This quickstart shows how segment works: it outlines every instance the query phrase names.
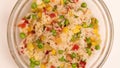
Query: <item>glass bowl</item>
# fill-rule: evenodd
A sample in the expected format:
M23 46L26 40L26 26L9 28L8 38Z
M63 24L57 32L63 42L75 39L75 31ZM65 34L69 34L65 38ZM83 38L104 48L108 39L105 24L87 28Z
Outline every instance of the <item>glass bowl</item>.
M101 68L106 60L107 59L112 47L113 37L114 32L113 27L113 23L109 12L108 9L103 1L104 0L83 0L88 3L88 8L91 9L92 12L94 16L98 18L99 22L99 30L100 30L99 32L101 36L101 39L102 41L100 45L101 45L101 49L90 58L86 66L86 68ZM19 68L29 68L29 63L27 59L29 59L25 57L21 55L20 56L19 50L19 46L18 46L20 42L19 35L19 31L17 27L17 23L21 20L21 18L25 16L26 13L30 11L30 5L32 2L32 0L18 0L9 18L9 22L7 28L8 26L7 32L7 36L9 48L12 56Z

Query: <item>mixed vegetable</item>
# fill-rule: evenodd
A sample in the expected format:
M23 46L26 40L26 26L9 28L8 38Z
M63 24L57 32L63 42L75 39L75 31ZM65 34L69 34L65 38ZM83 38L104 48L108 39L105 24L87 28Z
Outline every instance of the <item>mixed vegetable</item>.
M30 68L85 68L87 62L92 55L96 50L100 50L100 43L101 41L99 31L99 24L98 26L99 21L93 16L91 11L89 9L86 2L79 0L33 0L32 4L31 5L31 10L21 21L18 25L19 31L20 29L20 33L19 35L22 41L21 40L20 47L21 47L20 50L21 55L25 55L29 58Z

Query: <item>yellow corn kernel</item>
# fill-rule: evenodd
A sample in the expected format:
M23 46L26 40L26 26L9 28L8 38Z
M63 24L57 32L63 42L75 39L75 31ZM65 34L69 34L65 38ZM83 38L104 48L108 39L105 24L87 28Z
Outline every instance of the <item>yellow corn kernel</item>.
M37 14L40 19L42 17L42 13L40 12Z
M65 5L64 4L63 0L60 0L61 5Z
M33 28L29 27L27 28L28 32L31 32L33 30L31 29Z
M66 27L64 27L63 30L64 33L66 33L70 30Z
M97 42L93 41L95 42L92 42L93 47L94 46L97 45Z
M94 32L96 35L98 33L98 29L94 29L93 33Z
M35 12L37 10L35 9L31 9L32 12Z
M41 38L40 39L43 41L47 38L43 35L39 37Z
M30 52L31 51L34 49L34 45L32 43L28 43L27 48Z
M96 38L92 37L90 38L93 43L95 40L95 39Z
M51 52L52 55L55 55L56 53L57 52L53 49Z
M60 44L62 42L61 38L57 37L55 40L57 44Z
M95 24L94 27L96 29L98 29L98 24Z
M41 68L46 68L46 65L45 64L41 64L40 67Z
M73 29L73 32L76 33L80 32L81 26L80 25L76 25L75 29Z
M47 4L46 9L48 11L52 10L52 8L49 4L48 6Z
M47 7L47 11L53 10L52 9L52 7Z
M96 36L99 37L100 37L99 32L98 34L98 29L94 29L93 31Z
M64 64L62 64L61 63L60 68L63 68L64 66Z
M44 7L46 7L46 5L43 1L41 4L38 4L38 8L41 9Z

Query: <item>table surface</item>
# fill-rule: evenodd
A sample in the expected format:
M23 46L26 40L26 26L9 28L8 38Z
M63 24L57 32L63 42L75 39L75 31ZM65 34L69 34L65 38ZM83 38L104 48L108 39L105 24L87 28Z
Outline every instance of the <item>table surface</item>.
M15 4L17 0L0 0L0 68L18 68L11 56L9 50L7 42L7 27L8 19L13 7L14 7ZM120 9L117 8L120 6L120 1L118 0L114 1L116 0L104 0L110 11L113 19L114 25L114 41L113 45L112 50L109 57L106 62L102 68L120 68L120 58L119 60L120 56L120 47L119 49L120 45L120 41L119 41L120 39L120 35L119 37L120 33L120 29L119 31L120 27Z

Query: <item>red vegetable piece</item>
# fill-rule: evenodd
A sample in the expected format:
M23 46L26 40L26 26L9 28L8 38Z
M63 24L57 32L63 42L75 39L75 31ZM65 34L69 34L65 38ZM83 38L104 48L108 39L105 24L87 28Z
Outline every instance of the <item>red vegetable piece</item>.
M77 3L79 1L77 0L73 0L74 3Z
M56 17L55 13L51 13L49 16L52 18Z
M51 31L51 28L50 27L46 27L46 31Z
M51 68L55 68L55 66L51 65Z
M80 66L83 68L85 68L86 64L86 62L84 61L80 61Z
M50 52L51 51L46 51L45 55L46 54L47 56Z
M21 23L23 24L19 24L18 27L25 28L26 27L26 23Z
M24 18L21 20L25 21L23 23L18 25L18 27L25 28L28 23L29 23L28 20L27 20Z
M22 21L23 19L24 23L28 24L29 23L27 19L23 18Z
M43 11L46 15L47 13L47 12L46 8L43 8Z
M79 49L79 45L75 44L72 49L73 50L78 50Z

